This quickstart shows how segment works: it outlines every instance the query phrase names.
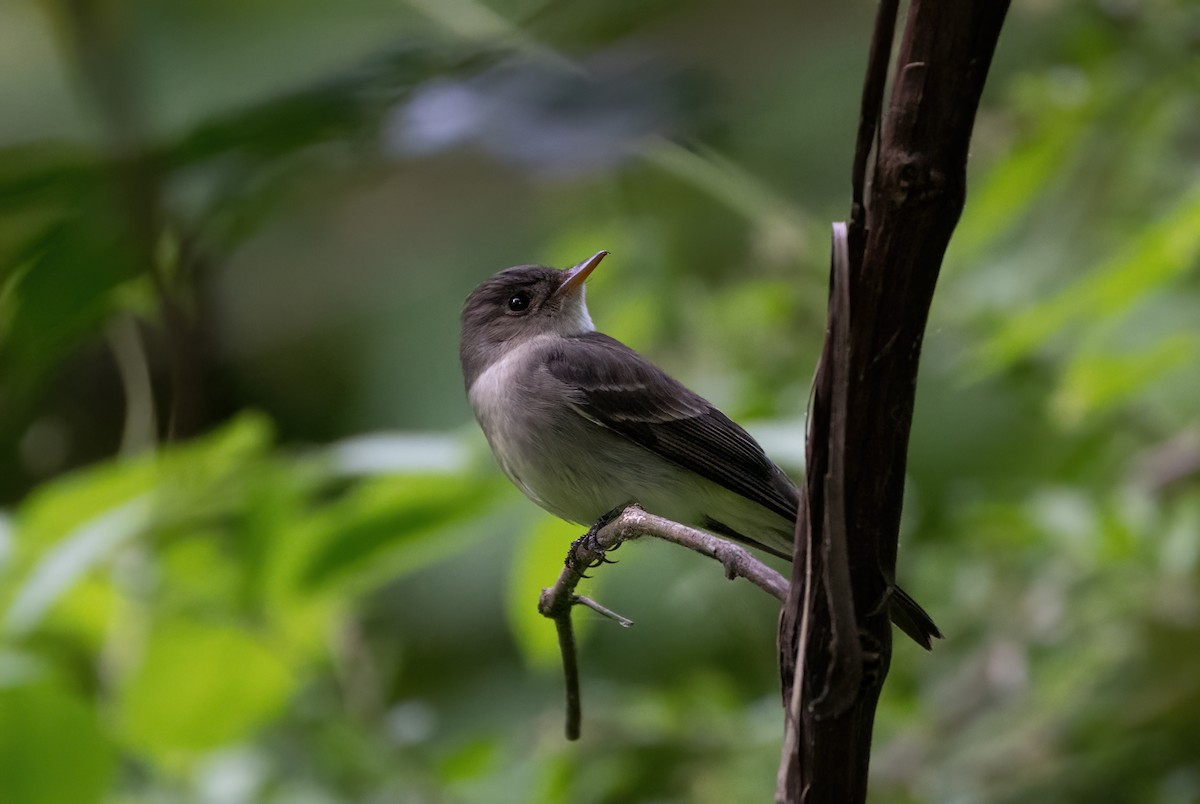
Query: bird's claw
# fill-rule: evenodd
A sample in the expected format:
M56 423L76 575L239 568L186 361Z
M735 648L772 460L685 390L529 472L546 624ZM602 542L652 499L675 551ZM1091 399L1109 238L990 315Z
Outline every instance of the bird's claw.
M567 555L566 566L582 578L591 577L585 574L587 569L593 569L599 566L603 559L603 552L597 541L595 530L592 529L574 541ZM600 558L595 558L596 552L600 552Z
M597 568L604 564L614 564L619 562L607 558L606 554L617 549L620 543L609 548L604 547L599 543L598 533L623 513L628 506L623 505L615 508L604 515L584 534L573 542L566 559L565 565L582 578L590 578L584 571Z

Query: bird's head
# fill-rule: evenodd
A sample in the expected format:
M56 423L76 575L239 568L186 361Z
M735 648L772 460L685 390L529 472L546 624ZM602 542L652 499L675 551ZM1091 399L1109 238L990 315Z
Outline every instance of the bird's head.
M595 330L585 303L585 281L609 252L601 251L567 271L533 264L517 266L500 271L479 285L466 300L461 317L460 359L468 387L480 373L514 347L527 340L544 335L575 335Z

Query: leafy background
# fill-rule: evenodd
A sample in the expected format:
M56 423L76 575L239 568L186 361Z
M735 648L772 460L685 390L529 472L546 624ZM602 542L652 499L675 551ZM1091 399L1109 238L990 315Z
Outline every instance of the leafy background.
M464 402L455 353L460 302L482 277L515 262L569 265L602 247L613 253L590 285L593 317L748 424L780 462L800 472L802 411L823 325L827 222L844 217L859 84L873 15L871 3L464 0L176 0L7 0L0 8L0 800L7 802L738 801L770 798L781 733L770 601L723 579L710 563L659 544L629 545L590 591L638 623L630 630L582 616L585 736L566 743L553 629L533 609L577 530L542 515L499 476ZM1190 0L1019 0L1014 5L978 121L967 209L947 259L925 346L899 573L949 635L930 655L901 642L878 714L872 789L876 801L1200 801L1200 274L1200 16Z

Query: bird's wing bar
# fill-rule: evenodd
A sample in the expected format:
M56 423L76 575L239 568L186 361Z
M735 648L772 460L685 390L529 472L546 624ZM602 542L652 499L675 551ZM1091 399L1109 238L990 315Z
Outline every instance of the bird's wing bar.
M570 338L550 354L546 366L552 376L569 386L580 414L672 462L749 499L788 519L795 519L798 501L796 488L769 459L755 440L744 430L701 397L691 391L621 343L596 331Z

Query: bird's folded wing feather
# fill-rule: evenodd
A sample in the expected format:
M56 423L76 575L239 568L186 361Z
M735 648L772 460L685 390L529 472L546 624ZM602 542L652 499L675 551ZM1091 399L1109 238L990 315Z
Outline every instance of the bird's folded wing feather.
M596 332L568 338L549 355L545 366L553 377L569 386L577 412L670 461L747 498L788 519L795 519L798 499L796 488L768 458L753 437L713 406L617 340Z

